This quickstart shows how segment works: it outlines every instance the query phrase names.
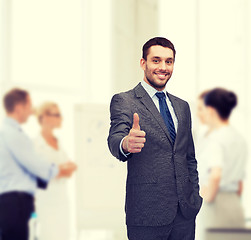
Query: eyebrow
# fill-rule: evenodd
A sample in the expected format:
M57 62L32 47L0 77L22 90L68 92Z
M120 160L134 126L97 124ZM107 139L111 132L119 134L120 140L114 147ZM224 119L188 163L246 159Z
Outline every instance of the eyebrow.
M153 56L152 59L161 59L161 57L157 56ZM170 58L165 59L167 60L174 60L174 58L170 57Z

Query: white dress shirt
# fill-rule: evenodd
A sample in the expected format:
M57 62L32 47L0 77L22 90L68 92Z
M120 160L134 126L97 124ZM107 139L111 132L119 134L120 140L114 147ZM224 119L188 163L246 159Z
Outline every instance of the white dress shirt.
M157 96L155 94L160 91L158 91L154 88L148 84L144 81L141 82L141 83L143 87L152 99L155 105L160 112L159 105L159 100ZM171 114L174 124L176 133L177 133L178 123L178 122L174 109L170 100L167 94L166 88L161 92L164 92L166 96L166 99L167 105Z

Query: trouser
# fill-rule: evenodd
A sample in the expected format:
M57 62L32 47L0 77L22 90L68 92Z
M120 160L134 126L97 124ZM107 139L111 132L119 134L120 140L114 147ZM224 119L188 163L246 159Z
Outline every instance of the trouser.
M11 192L5 193L0 195L0 236L0 240L28 240L29 236L28 222L31 214L34 210L34 198L30 194L23 192Z
M164 226L150 227L152 226L127 226L127 231L128 239L131 240L194 240L195 236L195 219L187 219L183 216L179 207L175 218L171 224Z

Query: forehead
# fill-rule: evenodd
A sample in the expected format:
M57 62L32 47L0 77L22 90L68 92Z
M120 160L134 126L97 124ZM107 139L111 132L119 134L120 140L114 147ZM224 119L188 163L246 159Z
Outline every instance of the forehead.
M200 108L201 107L205 107L204 100L200 98L197 100L197 103Z
M48 108L49 111L54 113L55 112L59 112L59 108L57 106L53 105Z
M148 55L147 57L152 58L152 57L169 58L174 58L173 52L172 49L158 45L154 45L149 48Z

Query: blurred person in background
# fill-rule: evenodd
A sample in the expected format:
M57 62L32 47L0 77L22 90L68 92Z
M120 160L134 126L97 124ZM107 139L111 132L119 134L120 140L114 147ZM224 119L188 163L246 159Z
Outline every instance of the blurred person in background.
M52 239L69 240L71 236L70 215L69 183L67 178L54 178L51 182L46 191L38 191L36 199L36 205L39 221L41 224L40 239L43 240L53 240ZM63 149L61 143L54 134L54 130L61 127L62 121L62 116L59 108L57 104L53 102L46 102L37 108L36 115L41 128L40 133L34 142L36 149L43 157L48 159L51 163L58 164L62 164L68 162L69 158Z
M7 116L4 120L0 132L0 235L0 239L7 240L28 240L29 235L28 222L32 212L34 211L34 197L37 186L43 185L43 189L50 180L56 177L70 176L75 167L69 162L57 165L48 161L48 160L37 153L31 140L22 130L21 125L27 121L32 112L32 104L30 96L28 92L21 89L15 88L6 93L3 100Z
M243 187L243 180L245 173L245 166L247 158L247 146L244 139L230 123L230 116L232 111L237 104L237 96L233 92L220 88L215 88L200 95L198 102L198 116L201 122L207 125L208 129L199 145L197 153L199 176L199 181L201 189L201 194L204 200L201 211L198 216L197 221L197 227L198 231L196 235L196 239L201 240L205 239L205 232L207 228L235 228L244 227L245 223L244 215L241 203L241 195Z
M203 151L204 147L205 149L207 145L207 136L209 133L209 129L207 126L207 109L204 102L204 98L209 91L209 90L202 92L199 96L197 100L197 116L199 120L202 125L203 129L203 131L199 132L199 133L196 140L196 148L197 158L199 155L200 159L198 159L198 165L199 179L199 183L201 183L202 179L202 178L207 176L207 172L207 168L203 166L203 158L205 161L206 157L207 156L203 157L204 152L206 154L207 154L206 151ZM205 171L206 171L206 172L202 172Z
M207 121L206 107L204 101L204 99L207 93L209 93L210 90L207 90L203 92L199 95L197 103L197 116L202 124L205 125L206 125Z

